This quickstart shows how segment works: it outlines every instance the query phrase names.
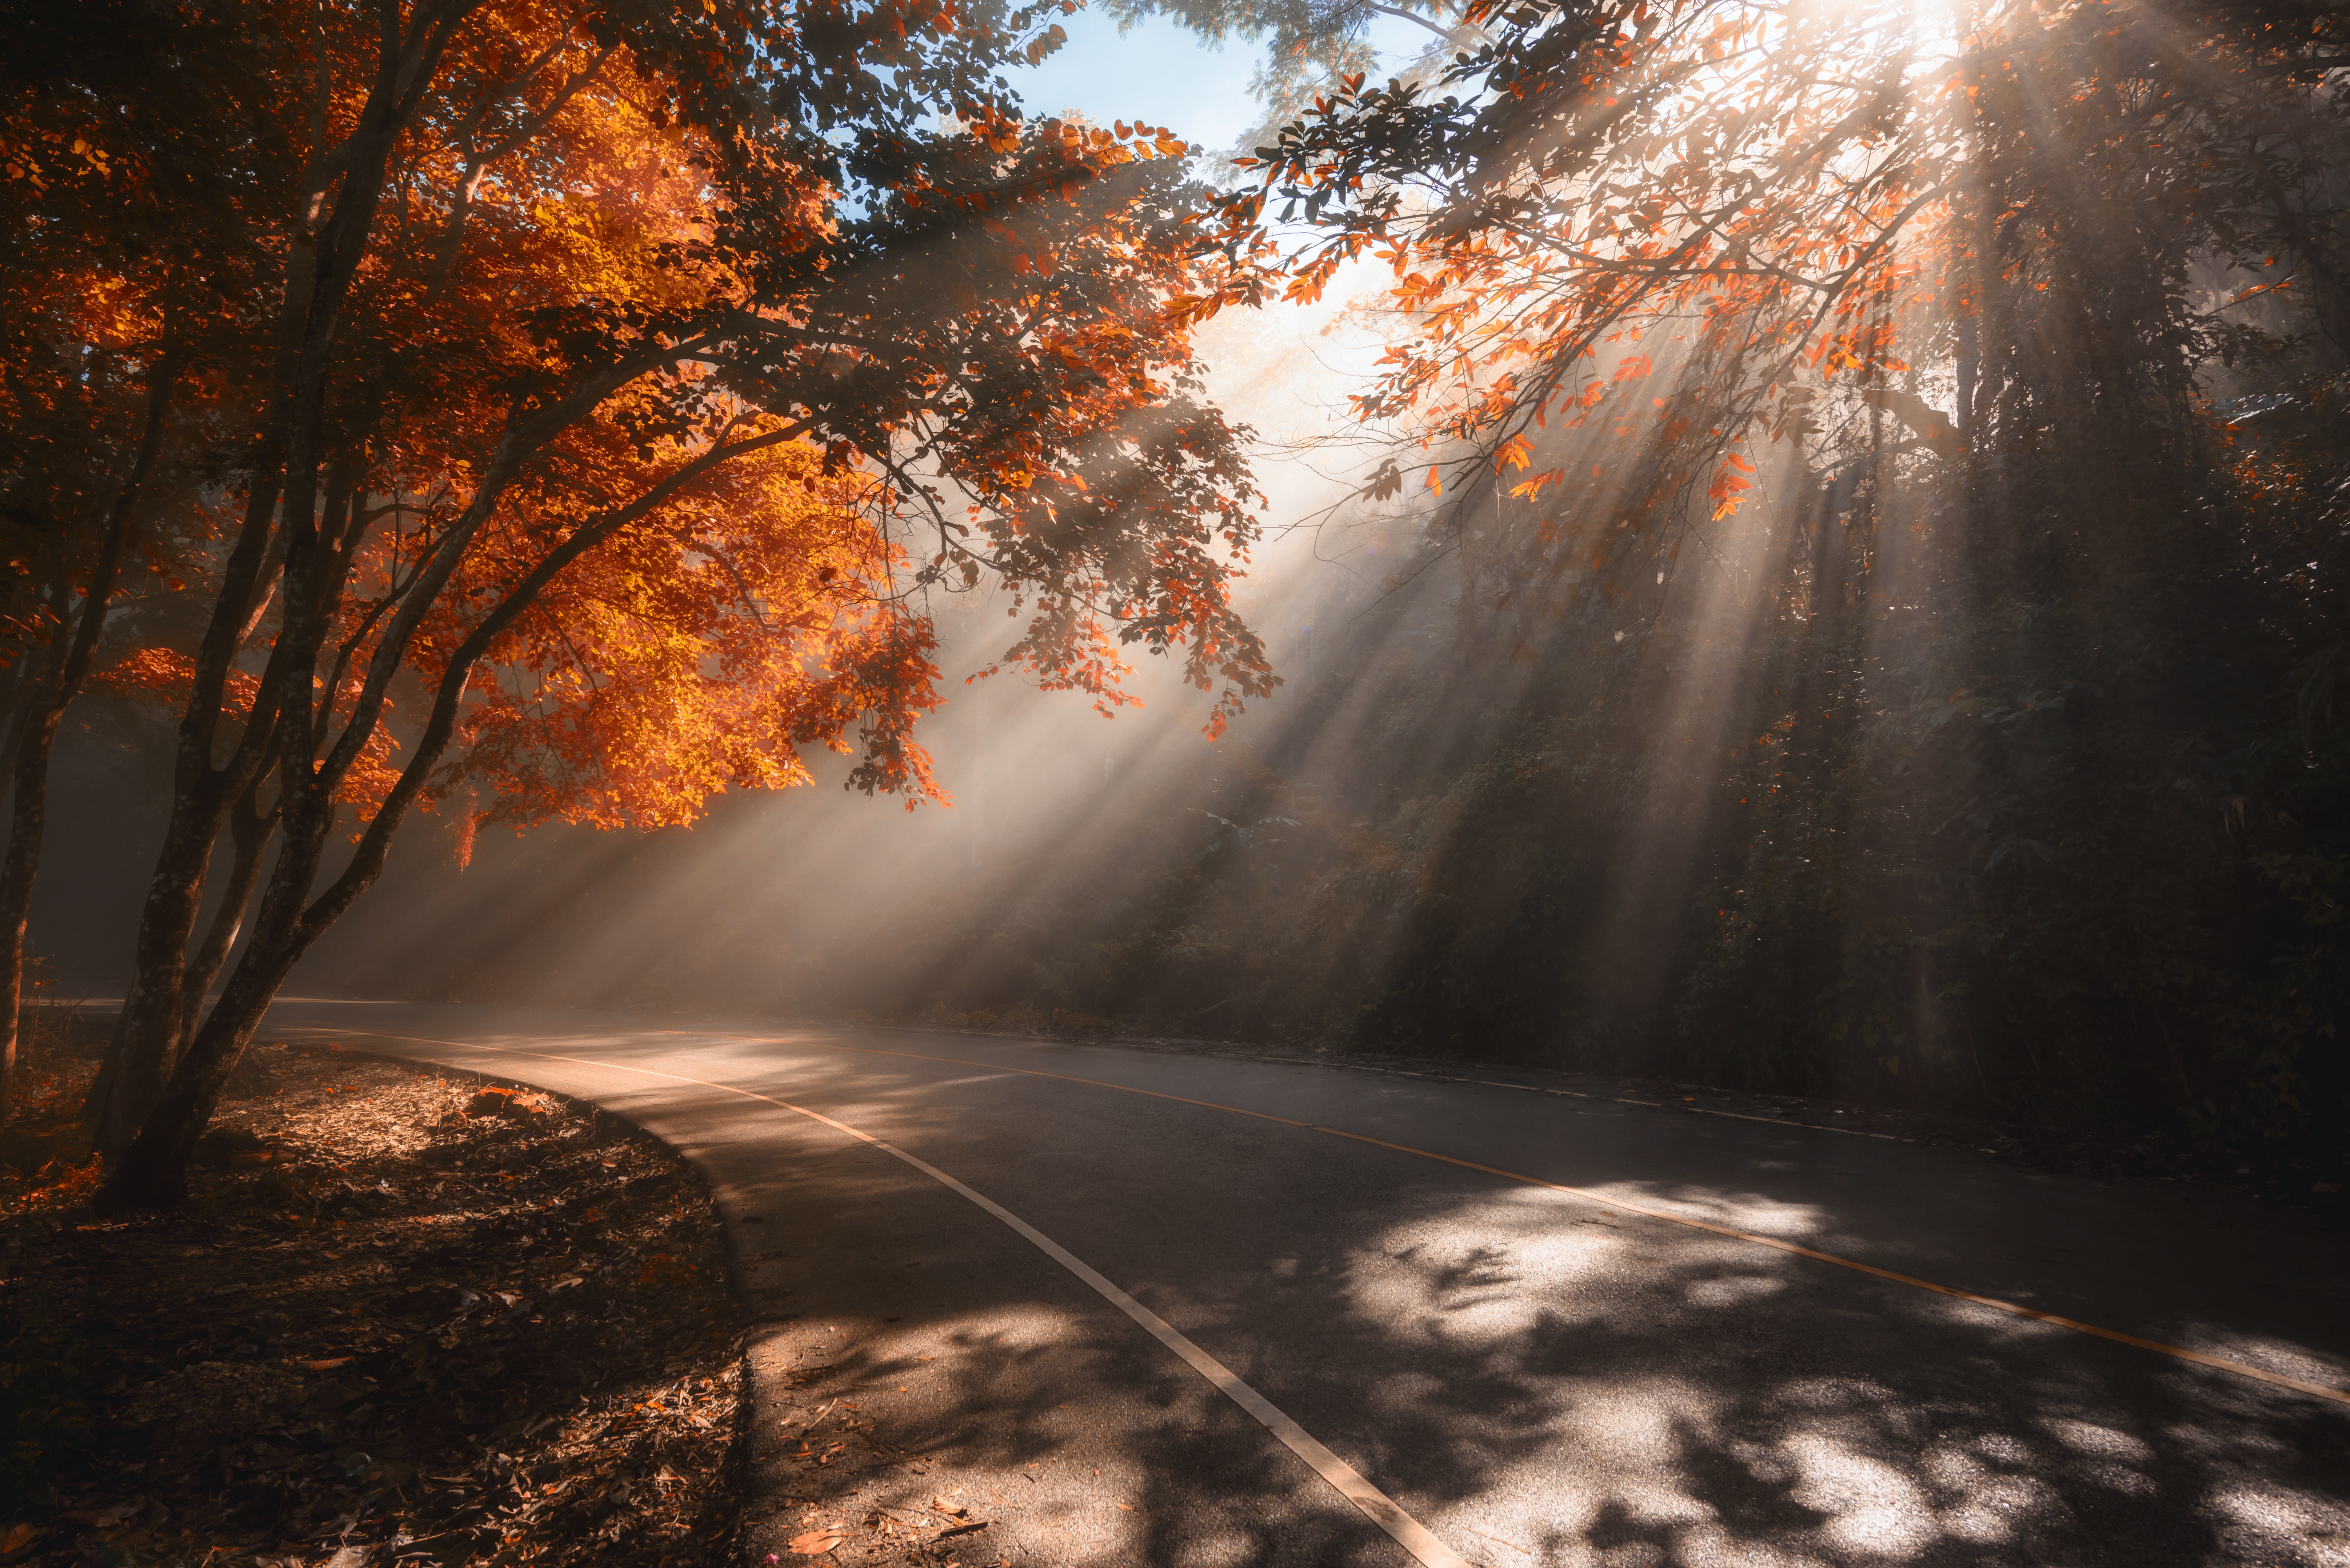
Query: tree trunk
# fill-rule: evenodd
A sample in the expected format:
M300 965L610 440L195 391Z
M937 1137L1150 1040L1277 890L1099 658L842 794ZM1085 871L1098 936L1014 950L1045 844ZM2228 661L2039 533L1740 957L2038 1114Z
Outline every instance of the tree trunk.
M274 828L276 811L262 812L257 804L260 780L256 779L233 808L228 821L234 851L230 876L202 947L189 964L182 980L182 1019L174 1044L174 1056L192 1041L202 1015L203 1002L234 944L259 879L263 858Z
M100 1200L108 1209L170 1207L182 1200L196 1142L210 1121L229 1076L278 989L307 943L301 940L250 945L215 1004L180 1058L137 1136L118 1160Z
M24 955L30 902L45 826L47 764L63 705L45 702L40 712L30 715L20 732L13 779L11 823L4 864L0 862L0 1121L12 1110L23 1004Z
M4 860L0 860L0 1121L11 1110L21 1027L26 940L29 910L45 830L48 766L59 722L86 678L108 615L138 501L157 460L182 357L168 342L156 364L138 448L107 517L105 531L77 615L57 629L68 639L54 645L50 669L31 689L14 729L10 830Z
M182 1200L196 1141L209 1123L229 1075L285 978L333 917L315 919L307 901L335 816L335 800L313 772L308 724L290 722L278 769L281 788L279 850L253 925L253 935L220 997L198 1028L119 1158L109 1160L113 1169L100 1200L110 1209L169 1207Z
M277 661L274 659L231 756L217 767L214 759L227 674L255 628L272 589L268 574L281 556L281 530L271 527L282 492L286 415L280 399L260 440L246 511L197 660L197 675L179 726L173 764L172 813L142 907L133 953L132 975L106 1057L83 1107L83 1119L95 1125L99 1145L110 1159L127 1147L161 1088L166 1064L184 1035L184 975L209 867L228 805L265 770L273 733Z
M90 1096L99 1147L111 1158L126 1148L157 1100L164 1068L184 1018L183 985L188 951L201 909L204 879L223 814L211 798L218 793L216 785L178 799L142 909L134 953L133 979L127 992L107 1061Z

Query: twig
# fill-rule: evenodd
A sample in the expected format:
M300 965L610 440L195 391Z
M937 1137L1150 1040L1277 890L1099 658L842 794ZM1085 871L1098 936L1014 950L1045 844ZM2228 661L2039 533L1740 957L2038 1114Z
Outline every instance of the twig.
M1526 1554L1533 1555L1531 1550L1508 1540L1472 1526L1468 1528L1472 1532Z

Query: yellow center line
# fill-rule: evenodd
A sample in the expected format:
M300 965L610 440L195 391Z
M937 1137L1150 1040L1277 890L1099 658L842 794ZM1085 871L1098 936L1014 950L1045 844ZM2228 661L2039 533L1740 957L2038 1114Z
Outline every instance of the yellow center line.
M1746 1231L1485 1164L1341 1129L1263 1112L1105 1081L966 1059L781 1037L662 1031L685 1037L802 1046L990 1069L1148 1096L1310 1130L1560 1193L1607 1207L1791 1254L2039 1322L2350 1406L2350 1389L2309 1382L2188 1348L2177 1346L1906 1274L1762 1234Z

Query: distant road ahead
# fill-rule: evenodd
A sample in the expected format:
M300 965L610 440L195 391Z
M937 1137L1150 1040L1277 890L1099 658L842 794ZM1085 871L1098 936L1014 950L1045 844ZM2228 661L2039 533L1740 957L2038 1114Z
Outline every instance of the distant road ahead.
M1158 1051L877 1029L689 1026L587 1013L394 1003L283 1002L263 1037L323 1039L547 1086L609 1106L675 1143L710 1176L727 1215L739 1285L761 1330L753 1353L764 1412L831 1386L928 1468L832 1501L862 1508L988 1486L995 1521L963 1562L1230 1568L1243 1563L1484 1564L2350 1564L2350 1241L2342 1225L2180 1187L2037 1176L1968 1153L1647 1105ZM809 1490L764 1413L754 1456L770 1486ZM2165 1350L2022 1316L2038 1312ZM775 1521L775 1552L805 1513Z

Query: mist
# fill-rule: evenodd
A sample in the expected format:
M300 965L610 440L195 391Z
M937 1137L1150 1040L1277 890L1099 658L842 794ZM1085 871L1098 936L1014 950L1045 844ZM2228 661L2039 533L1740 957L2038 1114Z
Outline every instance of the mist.
M1247 427L1266 527L1235 596L1281 683L1211 739L1211 701L1165 659L1137 655L1118 708L986 670L1018 632L993 579L929 601L948 701L916 728L946 799L915 803L847 791L849 758L814 754L807 787L718 795L690 829L487 828L463 866L453 808L411 821L379 883L304 956L288 992L1175 1035L1516 1061L2070 1124L2167 1128L2289 1159L2335 1159L2350 1076L2337 1047L2344 778L2340 400L2350 308L2285 294L2284 264L2184 226L2143 224L2122 173L2084 196L2079 162L2025 99L2002 110L2018 142L2004 270L1981 271L1960 200L1882 254L1887 271L1812 339L1741 298L1742 263L1700 286L1661 271L1634 325L1575 312L1607 291L1520 234L1434 292L1387 294L1407 266L1451 257L1444 231L1397 241L1395 273L1360 254L1312 306L1227 307L1199 337L1206 398ZM164 806L165 721L94 696L66 748L31 945L68 992L119 988ZM1559 197L1560 255L1635 218L1638 158ZM1350 401L1385 376L1420 387L1380 420ZM2160 172L2178 153L2117 121L2116 146ZM2312 131L2309 189L2334 190L2338 161ZM1921 99L1906 133L1939 148L1936 114ZM1752 129L1701 95L1675 111ZM1816 237L1807 217L1782 235L1799 262Z
M694 827L608 832L556 823L517 831L485 826L461 867L455 811L448 805L412 823L376 888L302 961L287 993L761 1012L778 1016L1051 1015L1058 965L1039 942L1118 931L1167 881L1280 814L1263 796L1264 755L1297 747L1309 692L1343 693L1361 642L1351 623L1383 606L1431 600L1445 572L1399 576L1420 547L1411 522L1364 517L1350 504L1367 448L1347 437L1342 389L1366 372L1378 345L1342 289L1314 309L1232 314L1209 332L1210 399L1257 430L1269 536L1240 597L1285 682L1217 742L1202 732L1211 702L1170 663L1129 650L1128 705L1104 714L1081 692L1043 692L1014 671L982 677L1008 641L1005 596L991 586L932 599L947 702L918 730L948 799L914 803L846 790L847 756L809 753L810 786L718 795ZM118 993L130 970L129 938L168 806L169 718L99 695L59 749L53 863L72 872L43 878L35 907L29 950L66 995Z

